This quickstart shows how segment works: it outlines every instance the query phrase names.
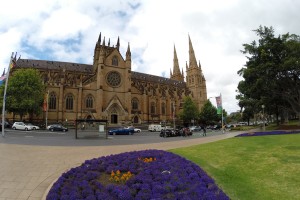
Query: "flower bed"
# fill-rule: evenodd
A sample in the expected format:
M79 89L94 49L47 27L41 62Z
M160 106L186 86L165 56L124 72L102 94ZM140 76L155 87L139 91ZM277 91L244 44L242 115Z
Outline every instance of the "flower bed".
M299 129L297 132L297 130L295 131L284 131L280 130L282 131L274 131L258 132L253 132L240 134L235 137L251 136L258 136L271 135L275 135L290 134L295 134L300 133Z
M141 199L186 199L229 199L225 193L215 184L214 180L207 175L199 166L184 158L172 153L160 150L144 150L124 153L97 158L85 161L81 166L71 169L65 173L54 183L47 196L46 200L54 200L58 199L63 200L77 199L96 200L109 200L118 199L122 200Z

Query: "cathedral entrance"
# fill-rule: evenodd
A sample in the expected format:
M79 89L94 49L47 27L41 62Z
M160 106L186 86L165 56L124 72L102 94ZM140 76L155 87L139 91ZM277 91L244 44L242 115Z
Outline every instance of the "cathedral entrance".
M138 116L135 116L133 119L133 123L138 123L139 121Z
M112 114L111 117L111 123L113 124L117 124L118 122L118 115L116 114Z

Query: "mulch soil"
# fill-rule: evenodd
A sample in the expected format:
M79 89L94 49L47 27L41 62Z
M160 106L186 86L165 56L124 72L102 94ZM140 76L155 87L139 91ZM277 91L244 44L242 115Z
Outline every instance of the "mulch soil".
M300 126L298 125L281 125L276 129L279 130L300 130Z

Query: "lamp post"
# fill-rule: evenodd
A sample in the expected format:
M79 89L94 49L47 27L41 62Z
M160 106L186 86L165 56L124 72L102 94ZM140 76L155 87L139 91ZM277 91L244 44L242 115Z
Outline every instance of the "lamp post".
M173 118L174 128L174 132L176 128L175 121L175 112L176 106L175 108L175 103L174 101L173 108Z
M263 131L265 131L265 125L264 112L265 105L260 106L262 107L263 115Z

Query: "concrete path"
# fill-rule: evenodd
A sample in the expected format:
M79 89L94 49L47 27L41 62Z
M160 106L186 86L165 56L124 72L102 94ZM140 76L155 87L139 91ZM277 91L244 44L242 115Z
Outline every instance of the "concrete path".
M49 146L29 145L0 143L0 200L39 200L45 198L45 195L53 182L64 172L71 168L79 165L86 160L102 156L135 150L156 149L165 150L211 142L233 137L241 133L242 132L234 132L208 137L194 138L175 141L168 141L159 143L145 144L138 144L111 146Z

